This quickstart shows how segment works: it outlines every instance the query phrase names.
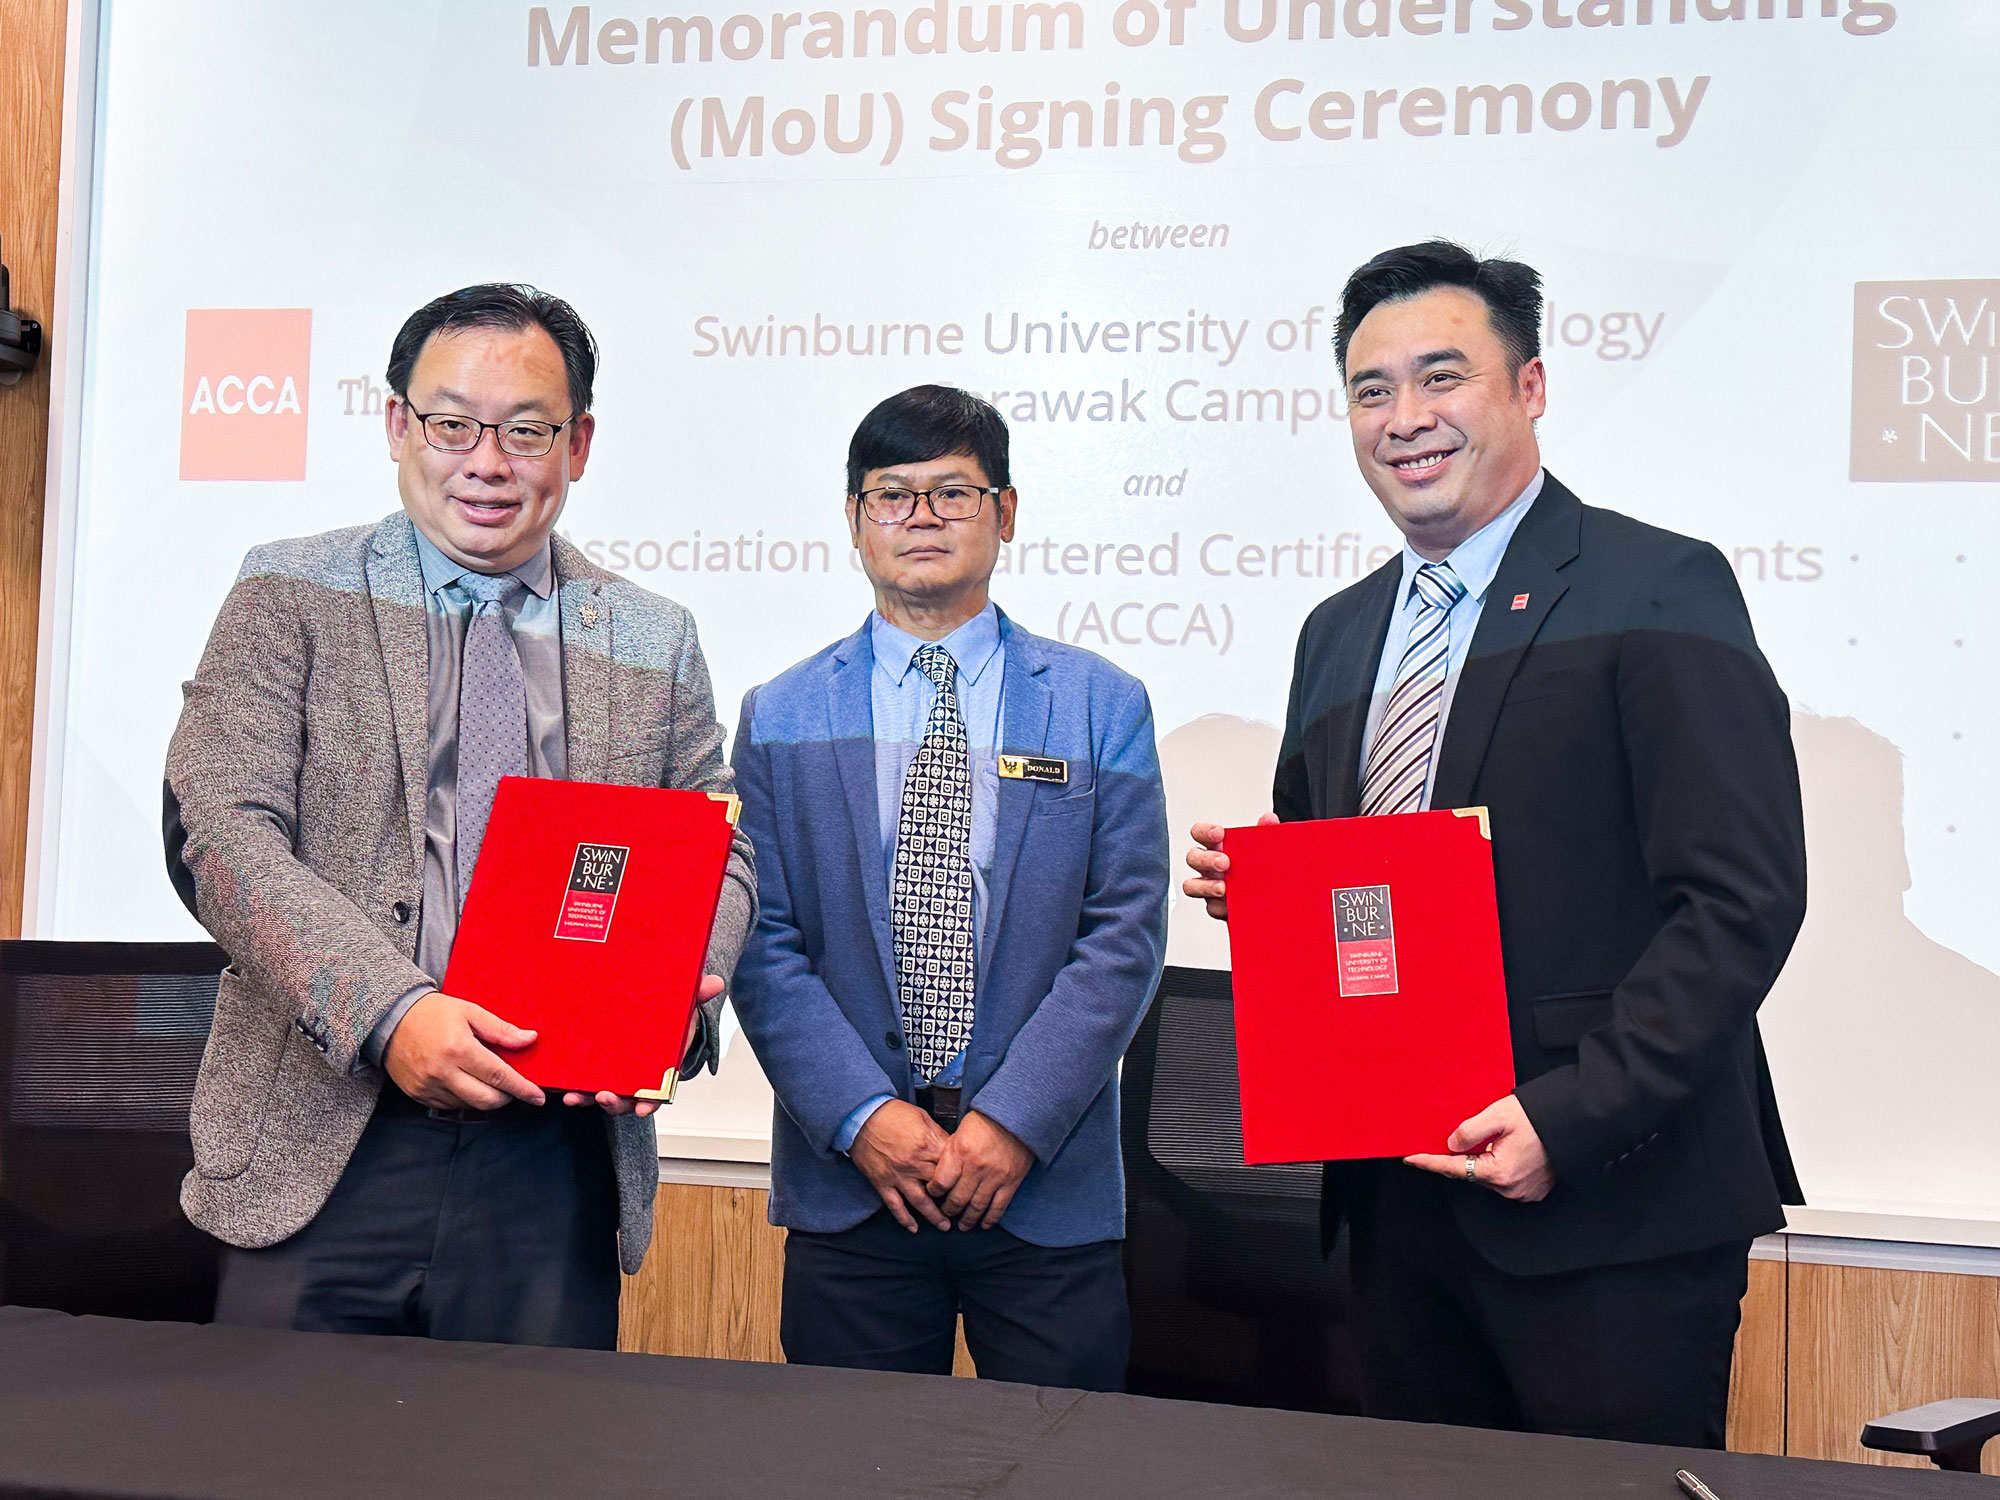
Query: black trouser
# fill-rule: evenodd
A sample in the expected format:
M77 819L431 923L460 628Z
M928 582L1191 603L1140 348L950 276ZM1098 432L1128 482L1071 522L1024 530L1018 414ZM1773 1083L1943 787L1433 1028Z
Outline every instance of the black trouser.
M1747 1242L1682 1255L1545 1276L1513 1276L1496 1269L1465 1239L1451 1210L1452 1194L1481 1190L1397 1164L1383 1164L1369 1194L1358 1194L1351 1213L1355 1324L1361 1350L1365 1409L1370 1416L1696 1447L1723 1448L1733 1344L1747 1281Z
M433 1118L389 1085L321 1213L295 1235L267 1249L225 1251L216 1321L251 1326L609 1349L616 1348L620 1278L617 1257L618 1194L604 1119L600 1109L516 1104L467 1123Z
M1122 1390L1131 1339L1120 1240L1061 1247L1036 1246L1000 1228L973 1231L905 1230L884 1209L851 1229L826 1235L791 1230L786 1243L781 1332L784 1351L790 1363L938 1374L951 1373L957 1320L962 1313L967 1347L981 1378L1093 1390Z

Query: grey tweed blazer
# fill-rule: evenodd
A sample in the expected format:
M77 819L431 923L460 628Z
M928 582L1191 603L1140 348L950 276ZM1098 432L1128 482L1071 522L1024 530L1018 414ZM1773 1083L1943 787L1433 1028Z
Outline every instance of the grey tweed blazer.
M166 773L170 863L186 871L198 919L230 956L191 1108L195 1166L184 1181L181 1203L192 1222L232 1245L261 1248L287 1238L315 1217L343 1171L383 1087L384 1073L361 1059L362 1042L401 995L427 979L414 962L424 848L428 665L423 586L412 522L400 512L379 523L253 548L220 611L169 746ZM706 667L688 611L595 566L558 536L552 546L559 591L569 774L579 780L725 791L733 787ZM620 1192L620 1258L626 1273L636 1272L649 1245L658 1169L652 1121L607 1118ZM737 834L711 939L707 968L728 978L755 916L755 876L748 839Z

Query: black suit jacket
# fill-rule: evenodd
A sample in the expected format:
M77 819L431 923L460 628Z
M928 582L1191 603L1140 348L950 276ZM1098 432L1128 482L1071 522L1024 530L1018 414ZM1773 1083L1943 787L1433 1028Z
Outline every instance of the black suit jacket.
M1805 911L1805 860L1800 796L1786 700L1757 646L1735 574L1716 548L1582 503L1551 476L1515 533L1488 592L1437 752L1434 807L1488 806L1519 1098L1550 1154L1557 1185L1541 1204L1521 1204L1469 1189L1456 1202L1463 1231L1489 1261L1512 1274L1544 1274L1685 1253L1781 1228L1783 1202L1801 1202L1754 1016L1784 963ZM1365 718L1401 575L1399 558L1317 607L1301 633L1273 797L1282 820L1356 815ZM1367 1188L1368 1169L1328 1165L1322 1215L1327 1240Z

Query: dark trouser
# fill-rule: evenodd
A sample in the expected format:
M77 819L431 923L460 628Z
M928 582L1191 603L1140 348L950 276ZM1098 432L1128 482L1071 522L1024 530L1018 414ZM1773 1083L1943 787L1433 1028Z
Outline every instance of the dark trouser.
M1365 1409L1370 1416L1696 1447L1723 1448L1733 1343L1746 1286L1748 1245L1743 1242L1667 1258L1545 1276L1517 1277L1496 1269L1465 1239L1450 1208L1452 1194L1479 1190L1413 1169L1384 1165L1371 1200L1356 1204L1352 1215L1354 1314L1361 1351Z
M228 1249L223 1262L216 1321L248 1326L610 1349L616 1347L620 1278L617 1257L617 1189L603 1115L599 1109L515 1105L465 1124L431 1117L389 1086L324 1208L290 1239L263 1250Z
M1035 1246L1002 1228L974 1231L904 1230L883 1209L856 1227L829 1235L790 1231L786 1246L780 1338L790 1363L948 1375L952 1369L957 1319L962 1313L967 1346L981 1378L1092 1390L1122 1391L1131 1337L1119 1240L1064 1247Z

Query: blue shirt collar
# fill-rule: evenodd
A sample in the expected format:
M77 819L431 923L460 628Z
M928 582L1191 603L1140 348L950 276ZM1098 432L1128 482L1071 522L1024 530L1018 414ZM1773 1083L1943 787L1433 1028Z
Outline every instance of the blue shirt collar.
M421 529L413 527L426 593L436 594L473 570L459 565L444 554ZM553 587L552 546L546 542L541 550L527 561L511 570L513 576L541 599L549 598Z
M982 610L939 641L952 657L960 674L975 683L1000 646L1000 632L997 608L991 600ZM870 615L870 643L876 663L888 673L892 680L900 683L910 667L915 653L925 642L887 621L878 611Z
M1522 519L1544 487L1545 471L1539 469L1526 488L1505 510L1457 546L1445 560L1467 589L1467 597L1481 603L1494 578L1506 550ZM1426 561L1406 543L1402 555L1402 590L1398 597L1407 600L1417 571Z

